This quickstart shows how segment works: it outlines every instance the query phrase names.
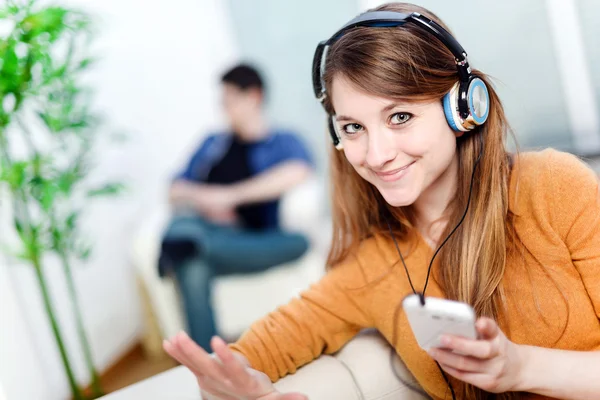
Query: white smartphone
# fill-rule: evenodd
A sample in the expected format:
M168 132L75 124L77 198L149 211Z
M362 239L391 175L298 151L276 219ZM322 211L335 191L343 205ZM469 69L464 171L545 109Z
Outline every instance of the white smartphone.
M475 340L477 336L475 326L475 313L471 306L465 303L438 298L426 297L424 306L421 303L420 296L415 293L406 297L403 301L403 307L414 335L420 347L426 351L432 348L438 348L443 347L440 342L440 337L445 334L464 337Z

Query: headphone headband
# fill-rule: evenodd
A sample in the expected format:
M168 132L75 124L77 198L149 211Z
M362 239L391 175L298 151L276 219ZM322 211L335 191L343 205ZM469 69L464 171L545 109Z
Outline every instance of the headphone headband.
M449 125L456 131L469 131L482 124L486 121L489 108L489 95L485 83L479 78L472 74L467 58L467 53L454 37L438 23L416 12L408 14L391 11L373 11L361 14L347 23L328 39L319 43L316 49L313 59L312 72L313 88L315 96L324 107L324 101L327 95L323 80L323 72L329 48L348 31L356 27L399 27L409 23L417 25L437 38L454 56L459 79L455 87L443 98L444 111ZM329 115L329 131L332 141L336 148L341 149L341 142L333 121L334 115Z
M440 25L434 21L418 13L407 14L390 11L373 11L361 14L347 23L333 35L328 39L319 43L314 55L312 73L314 94L322 103L325 93L322 77L322 73L324 57L323 56L331 45L341 37L349 30L359 26L370 27L392 27L401 26L407 23L412 23L421 27L433 35L439 40L451 51L455 58L460 82L469 82L471 74L466 52L454 37Z

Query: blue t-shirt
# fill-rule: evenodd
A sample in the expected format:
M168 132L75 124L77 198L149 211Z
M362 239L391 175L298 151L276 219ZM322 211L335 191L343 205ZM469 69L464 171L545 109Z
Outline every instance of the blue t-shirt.
M304 145L293 132L277 130L262 140L249 144L247 150L247 160L250 177L255 176L283 162L294 160L301 160L312 166L312 158ZM228 152L234 140L234 135L230 133L221 133L208 136L193 155L185 169L178 175L178 179L182 179L197 182L206 182L213 167L219 163ZM263 223L261 224L263 228L276 228L280 225L278 219L279 201L263 203Z

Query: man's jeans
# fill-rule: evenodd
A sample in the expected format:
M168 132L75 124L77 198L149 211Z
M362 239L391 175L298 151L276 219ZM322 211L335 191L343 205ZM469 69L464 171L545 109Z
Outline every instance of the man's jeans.
M215 277L234 274L248 274L260 272L277 265L297 259L304 254L308 247L308 242L302 235L284 232L279 230L261 231L250 231L238 227L215 225L198 216L181 216L173 218L165 233L162 246L163 255L167 257L176 276L183 299L189 332L191 338L210 353L210 339L217 334L211 302L211 288ZM245 299L235 299L241 302Z

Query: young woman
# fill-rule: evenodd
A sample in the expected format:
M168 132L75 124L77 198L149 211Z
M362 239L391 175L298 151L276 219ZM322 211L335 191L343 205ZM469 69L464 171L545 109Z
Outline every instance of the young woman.
M375 327L385 336L425 391L435 400L452 397L464 399L502 398L600 398L600 205L596 175L574 156L553 150L509 155L504 142L510 130L499 99L483 71L471 70L461 46L441 28L445 25L431 12L410 4L391 3L359 17L318 47L314 65L315 92L332 118L331 134L338 150L331 151L334 235L326 276L302 295L253 325L237 343L228 347L218 338L212 339L213 357L197 347L184 333L164 343L166 351L194 372L204 393L223 399L303 399L301 395L276 393L271 383L325 353L334 353L365 327ZM404 297L414 292L466 302L474 308L477 315L478 340L443 337L444 348L426 353L419 348L400 304Z

